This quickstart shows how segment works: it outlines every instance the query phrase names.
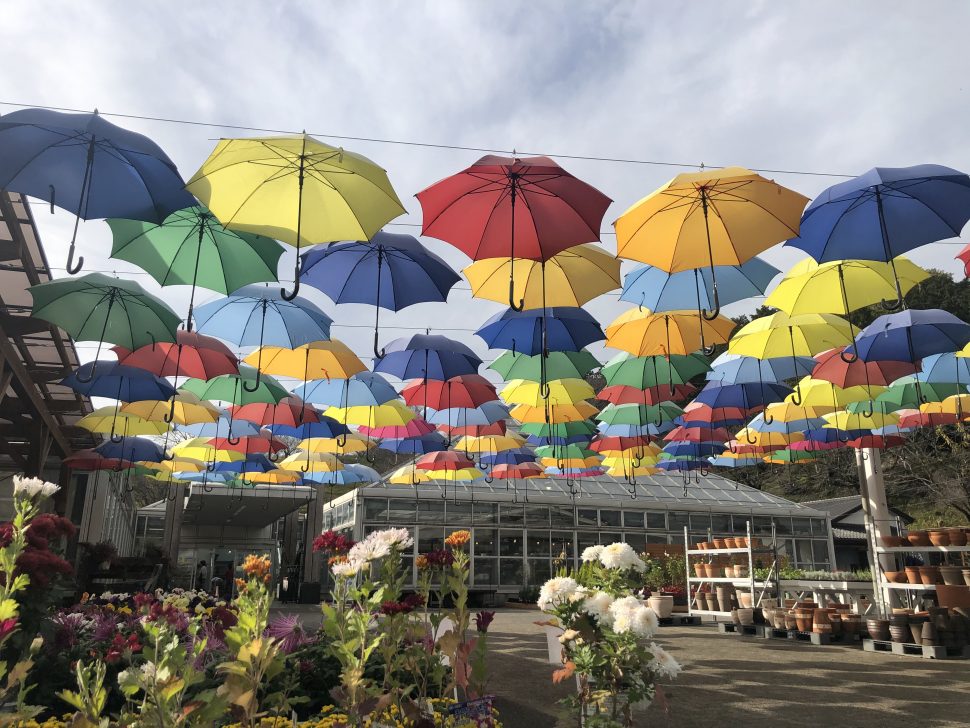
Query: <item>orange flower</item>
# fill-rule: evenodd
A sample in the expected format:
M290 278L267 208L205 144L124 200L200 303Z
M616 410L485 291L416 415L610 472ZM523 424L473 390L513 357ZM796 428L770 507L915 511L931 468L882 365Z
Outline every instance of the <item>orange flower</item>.
M460 548L467 544L470 541L471 535L468 530L459 530L451 533L445 540L446 545L451 548Z
M428 569L430 565L428 558L423 554L417 556L415 560L416 567L420 570Z
M242 589L246 587L247 583L246 581L238 577L235 581L237 588L241 590Z
M332 566L339 563L345 563L349 561L348 555L337 555L328 559L328 566Z
M270 580L271 563L268 557L250 554L243 561L242 568L245 574L251 578L260 580L267 584Z

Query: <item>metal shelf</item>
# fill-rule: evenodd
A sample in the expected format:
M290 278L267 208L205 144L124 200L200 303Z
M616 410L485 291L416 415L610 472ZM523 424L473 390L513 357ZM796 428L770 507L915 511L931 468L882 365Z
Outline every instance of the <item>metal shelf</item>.
M687 551L688 554L693 555L716 555L739 554L747 554L749 550L748 548L728 548L724 549L692 549ZM752 550L764 550L763 547L757 547Z
M688 583L702 583L706 582L715 583L730 583L743 586L750 587L752 583L751 579L746 577L739 578L717 577L688 577ZM768 586L766 582L758 581L754 581L755 588Z
M704 610L692 609L691 611L691 615L713 616L721 616L730 617L732 612L726 612L714 610Z
M891 547L877 546L876 553L910 553L914 552L941 553L970 553L970 546L913 546Z
M915 584L901 583L894 583L883 580L882 587L890 589L912 590L921 591L936 591L936 585Z

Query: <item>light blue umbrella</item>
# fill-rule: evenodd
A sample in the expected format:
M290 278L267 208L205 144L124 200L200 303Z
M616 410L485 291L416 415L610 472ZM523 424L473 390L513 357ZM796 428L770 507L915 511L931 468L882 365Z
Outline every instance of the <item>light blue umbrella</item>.
M713 467L735 468L739 468L755 466L763 463L762 458L748 457L733 458L721 456L709 457L708 460Z
M257 436L261 433L258 425L245 420L237 420L222 416L215 422L211 422L186 425L181 425L177 428L182 432L195 437L222 437L235 438L245 436Z
M484 403L477 408L454 408L434 411L429 409L425 418L430 424L455 426L459 427L485 425L492 424L501 420L509 419L509 409L498 401Z
M670 273L649 265L640 267L626 275L620 298L655 312L703 308L709 310L715 307L713 292L714 280L716 276L719 301L723 305L756 296L762 296L769 284L781 272L760 258L754 257L739 266L715 266L714 277L709 267Z
M657 436L670 431L677 425L672 421L664 420L660 426L650 423L640 425L628 424L609 424L602 422L597 426L597 430L604 436L634 437L643 436Z
M804 433L811 430L821 429L826 423L822 418L811 418L792 420L785 422L773 421L766 423L763 412L759 414L752 418L747 427L751 430L757 432L791 434L797 432Z
M313 380L298 387L293 392L305 401L317 405L325 405L338 407L359 406L377 406L400 397L398 393L381 374L368 371L363 371L347 379L328 379Z
M761 360L753 357L724 352L711 363L711 371L707 372L706 379L723 385L762 382L782 382L789 379L800 379L811 374L816 363L812 357L793 357L788 356Z
M958 357L952 352L946 352L925 357L921 362L920 380L931 383L939 382L944 383L955 383L970 384L970 358L964 357Z

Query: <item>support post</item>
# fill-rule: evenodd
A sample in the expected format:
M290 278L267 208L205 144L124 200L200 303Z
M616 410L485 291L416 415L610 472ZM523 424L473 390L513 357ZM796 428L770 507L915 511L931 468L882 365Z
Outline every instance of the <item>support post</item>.
M187 485L179 483L173 483L170 487L176 490L175 500L167 500L165 514L162 549L169 561L168 565L169 579L177 567L184 510L184 505Z
M873 579L874 594L880 614L887 614L891 606L885 602L887 596L882 588L882 571L894 569L894 557L890 555L878 555L875 547L881 543L880 536L891 534L891 519L886 498L884 481L882 473L880 451L873 448L856 449L856 459L859 476L868 555Z
M313 540L322 532L323 512L323 500L321 492L324 486L320 484L311 485L313 492L313 499L307 504L306 525L304 540L304 555L303 582L319 582L323 565L323 554L313 552Z

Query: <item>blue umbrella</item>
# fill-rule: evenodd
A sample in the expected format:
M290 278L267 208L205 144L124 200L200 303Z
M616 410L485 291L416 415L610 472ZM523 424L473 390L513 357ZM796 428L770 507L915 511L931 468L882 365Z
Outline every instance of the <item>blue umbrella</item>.
M357 303L374 305L376 309L374 340L374 355L379 358L383 355L378 346L380 308L396 311L421 302L445 302L450 290L461 278L441 258L429 251L413 236L379 231L367 242L342 242L316 247L301 256L300 279L326 294L336 303Z
M373 370L403 379L417 379L445 381L457 376L476 373L482 361L470 348L459 342L444 336L416 334L412 336L399 338L389 343L385 349L384 355L376 360Z
M470 426L488 425L509 418L509 410L505 405L498 401L484 403L477 408L455 408L439 410L428 409L428 413L425 419L430 423L436 425L444 425L461 427Z
M65 113L42 109L22 109L0 117L0 189L17 192L44 200L77 216L66 265L68 272L73 275L83 267L83 256L73 265L79 220L115 217L160 223L172 212L195 204L195 199L187 192L175 165L158 145L145 136L110 123L96 113Z
M82 365L77 370L61 380L60 384L69 387L80 394L92 397L103 397L128 402L147 400L163 401L175 395L177 390L166 380L142 369L123 365L110 361L96 360Z
M194 437L217 437L236 438L244 436L258 436L261 432L257 424L244 420L231 419L223 416L215 422L210 422L179 426L179 430Z
M706 373L706 379L721 384L737 384L761 382L777 382L810 376L816 363L812 357L796 357L794 361L791 356L763 359L724 352L711 363L711 371Z
M203 484L224 484L233 478L231 473L210 472L206 470L202 470L201 472L183 471L172 473L172 479L193 482L199 482Z
M372 479L363 474L350 469L351 466L347 465L343 470L330 472L310 472L303 474L301 485L317 485L321 484L332 485L352 485L367 482L376 482L379 478Z
M915 362L931 355L960 350L970 341L970 325L948 312L938 309L923 310L908 310L881 316L860 332L853 344L846 348L845 353L857 356L865 361L881 360Z
M657 462L656 467L665 471L678 471L683 472L708 468L710 465L709 461L695 458L689 458L687 459L662 459Z
M705 404L712 408L736 407L746 410L773 402L782 400L793 391L790 387L780 384L767 382L763 383L750 383L727 385L720 385L714 382L709 382L696 396L694 401Z
M348 379L323 379L309 381L295 389L294 393L305 401L313 404L339 407L358 406L377 406L398 398L398 393L381 374L364 370Z
M735 468L739 468L755 466L763 463L762 458L748 457L741 457L735 458L720 456L716 457L709 457L708 460L713 467Z
M243 460L231 462L216 462L214 465L214 471L220 473L236 473L259 472L267 472L277 467L267 458L261 455L252 455Z
M707 420L708 419L698 420L689 420L689 414L674 419L673 421L676 426L682 426L686 428L694 427L709 428L726 427L724 428L739 426L743 425L747 421L742 418L727 418Z
M802 216L799 236L788 241L785 245L803 250L820 263L845 259L873 260L893 263L894 258L922 245L957 236L970 218L970 177L956 170L938 165L927 164L903 168L874 168L856 178L833 186L822 192L806 209ZM897 277L897 308L902 305L902 294Z
M662 452L673 457L686 457L694 459L718 455L724 451L725 447L724 443L720 442L689 442L673 441L664 446Z
M713 287L715 275L718 286L718 296L722 305L739 301L748 298L763 295L769 284L780 271L761 259L754 257L739 266L714 266L714 277L709 267L669 273L653 266L640 266L626 275L620 299L653 311L689 310L695 308L714 309Z
M534 462L536 458L536 454L526 448L517 448L494 453L488 453L481 455L480 462L489 467L493 467L497 465L515 465Z
M943 352L945 353L934 354L923 358L921 364L921 380L929 382L970 384L970 358L956 356L954 352Z
M381 449L396 453L416 455L448 450L445 438L439 433L433 432L416 437L382 440L379 446Z
M475 332L491 349L505 349L532 356L548 351L579 351L588 344L605 339L605 335L599 323L584 309L576 307L553 307L546 309L547 315L540 309L520 311L508 309L491 317Z
M94 451L106 458L115 458L132 462L160 462L169 458L162 447L154 441L140 437L124 437L119 441L106 441L96 447Z
M641 436L658 436L670 431L676 426L673 421L669 421L665 419L659 427L653 423L637 425L629 424L609 424L601 422L596 428L602 436L636 437Z
M348 434L350 430L346 425L330 417L321 416L319 422L306 422L298 426L293 426L276 424L265 427L276 436L288 436L302 439L319 438L334 438Z
M588 443L591 439L591 435L577 434L564 437L556 436L547 437L534 435L529 434L526 439L526 443L532 446L559 445L564 445L584 443Z

